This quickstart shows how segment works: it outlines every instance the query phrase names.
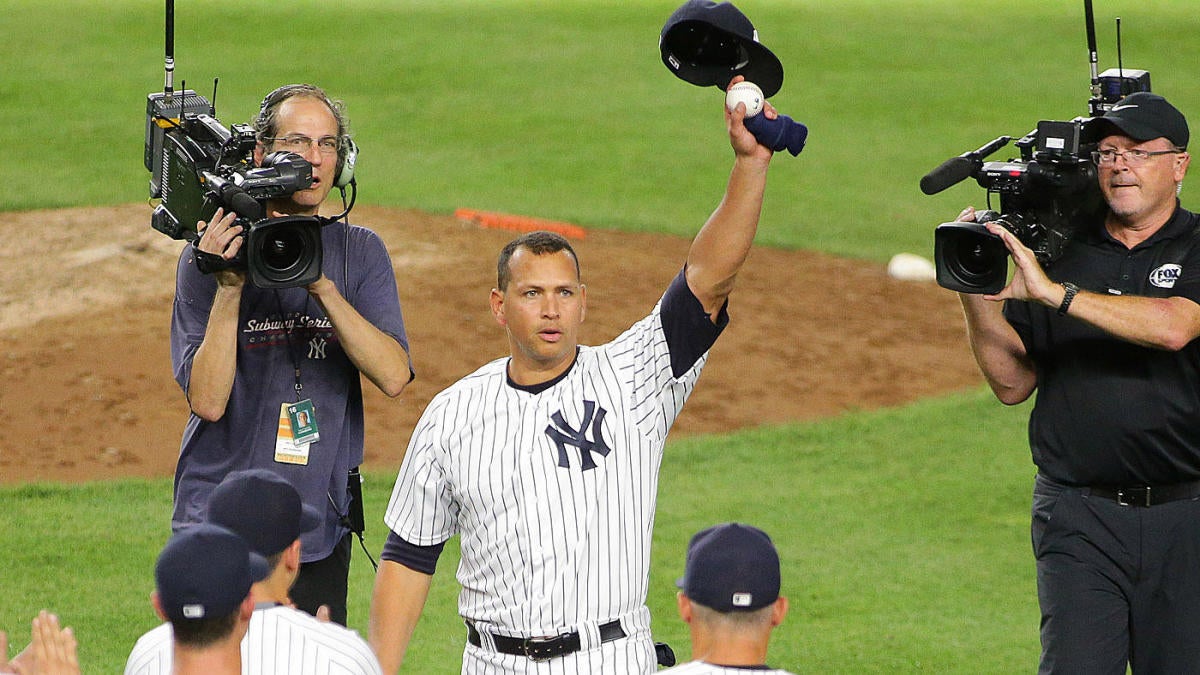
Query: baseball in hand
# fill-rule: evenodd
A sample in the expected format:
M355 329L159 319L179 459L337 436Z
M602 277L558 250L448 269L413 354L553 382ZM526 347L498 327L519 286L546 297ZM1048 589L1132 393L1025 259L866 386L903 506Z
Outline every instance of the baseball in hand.
M738 103L744 103L746 110L745 117L750 118L760 113L763 108L765 99L760 88L752 82L742 81L731 86L726 92L726 106L729 111L734 111Z

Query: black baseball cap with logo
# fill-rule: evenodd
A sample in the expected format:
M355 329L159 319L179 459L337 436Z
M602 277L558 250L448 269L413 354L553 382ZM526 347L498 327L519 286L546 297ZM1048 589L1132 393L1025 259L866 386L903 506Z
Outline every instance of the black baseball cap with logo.
M266 469L249 469L230 473L214 490L210 498L206 520L230 530L244 539L256 553L265 557L274 556L292 544L304 532L321 526L321 516L315 508L303 503L298 491L278 474Z
M690 600L720 612L736 612L757 610L772 604L780 597L780 561L776 548L768 535L758 528L738 523L725 523L702 530L691 538L687 552L684 576L675 583Z
M772 52L759 42L757 30L746 16L730 2L714 2L710 0L688 0L669 17L660 34L660 50L663 63L680 79L701 86L714 86L724 90L734 76L741 75L761 88L765 97L773 96L781 88L784 76L782 64Z
M1179 148L1186 149L1190 138L1188 124L1183 114L1162 96L1148 92L1137 92L1127 96L1102 116L1090 119L1083 125L1081 141L1088 143L1096 142L1113 133L1119 133L1140 142L1163 137Z
M172 536L159 555L155 569L156 588L163 611L171 621L188 621L227 616L234 611L249 594L252 584L265 578L269 571L266 559L252 551L247 543L235 533L212 523L200 523L186 526Z

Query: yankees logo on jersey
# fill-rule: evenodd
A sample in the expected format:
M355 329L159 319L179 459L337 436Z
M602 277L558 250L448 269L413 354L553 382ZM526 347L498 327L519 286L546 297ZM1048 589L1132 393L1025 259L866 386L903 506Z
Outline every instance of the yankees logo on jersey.
M558 446L558 466L564 468L570 467L566 445L572 445L580 450L582 470L593 469L597 466L591 455L594 452L605 458L612 450L605 442L603 436L603 422L607 411L602 407L598 407L595 402L584 400L584 417L578 429L572 428L564 419L561 411L552 414L553 424L546 427L546 433ZM588 440L587 435L589 428L592 438Z

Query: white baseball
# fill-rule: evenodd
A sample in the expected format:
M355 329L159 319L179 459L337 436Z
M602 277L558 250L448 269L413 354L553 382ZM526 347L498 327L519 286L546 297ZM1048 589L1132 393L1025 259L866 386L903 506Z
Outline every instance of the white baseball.
M887 272L890 277L901 280L914 281L931 281L936 279L936 267L932 262L921 256L910 253L898 253L891 258L887 267Z
M763 108L765 100L762 90L754 83L747 81L742 81L729 88L726 94L726 106L729 111L735 110L738 103L744 103L746 110L745 116L748 118L757 115Z

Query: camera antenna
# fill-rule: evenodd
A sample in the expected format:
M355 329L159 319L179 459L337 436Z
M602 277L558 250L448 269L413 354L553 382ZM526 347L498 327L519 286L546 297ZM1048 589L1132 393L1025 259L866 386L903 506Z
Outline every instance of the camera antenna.
M1092 0L1084 0L1086 37L1089 54L1091 89L1092 96L1089 102L1090 114L1094 116L1101 112L1102 93L1098 69L1098 53Z
M1118 64L1118 71L1121 81L1124 82L1123 62L1122 57L1121 24L1121 18L1116 16L1116 40Z
M164 94L163 98L165 103L170 103L173 97L174 61L174 0L166 0L165 27L165 67Z

